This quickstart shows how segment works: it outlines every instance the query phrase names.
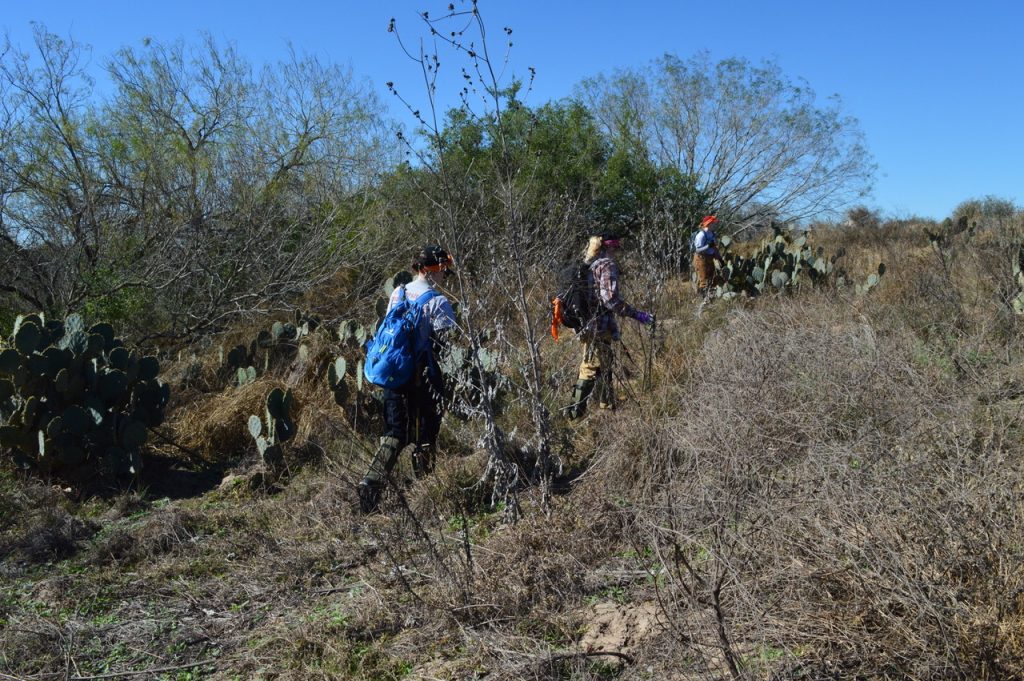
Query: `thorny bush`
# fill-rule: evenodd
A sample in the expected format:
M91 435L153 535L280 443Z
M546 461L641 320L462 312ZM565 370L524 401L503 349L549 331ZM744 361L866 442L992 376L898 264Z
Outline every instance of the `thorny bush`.
M913 334L902 328L881 329L838 299L781 300L749 312L735 312L724 327L710 335L691 369L692 381L676 388L679 411L645 423L646 443L615 446L621 491L630 502L625 511L640 542L653 547L666 575L658 597L679 643L674 654L694 660L709 673L738 676L772 660L776 672L783 663L788 675L836 673L907 678L1010 678L1024 673L1024 641L1016 634L1024 617L1019 566L1024 550L1016 531L1024 514L1018 491L1024 479L1019 433L1021 414L1019 405L978 405L976 393L954 379L918 371ZM637 459L637 446L658 454Z

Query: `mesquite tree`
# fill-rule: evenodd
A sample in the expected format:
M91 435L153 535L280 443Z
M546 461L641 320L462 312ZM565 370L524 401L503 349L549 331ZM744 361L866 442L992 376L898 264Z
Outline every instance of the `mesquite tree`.
M347 263L357 262L353 210L373 177L393 161L376 98L345 69L294 53L285 61L257 71L234 51L207 37L197 44L145 42L140 48L124 48L108 61L113 91L101 98L86 68L87 47L37 28L32 55L7 44L0 57L0 287L11 308L32 308L60 314L72 309L122 323L138 337L158 329L169 336L189 337L222 327L231 316L274 304L309 289Z
M642 68L628 68L584 80L577 93L610 135L638 140L657 167L672 167L694 180L707 205L727 221L755 225L769 219L796 220L834 214L868 192L874 167L855 119L844 113L836 95L822 105L806 82L789 80L772 60L758 65L736 58L713 62L706 52L686 60L669 53Z

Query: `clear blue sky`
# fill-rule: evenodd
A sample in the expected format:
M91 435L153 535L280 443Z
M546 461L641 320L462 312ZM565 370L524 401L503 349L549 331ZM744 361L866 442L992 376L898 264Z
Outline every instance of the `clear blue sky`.
M911 2L906 0L756 0L650 1L480 0L479 7L497 43L503 26L514 28L511 70L525 77L528 65L537 68L536 87L527 102L533 105L568 95L582 78L625 66L639 66L668 51L685 58L705 49L714 57L774 58L789 78L805 78L820 96L841 95L846 113L857 117L879 167L875 192L867 203L889 216L945 218L960 201L991 194L1024 204L1024 51L1021 47L1024 4L1013 0ZM377 0L337 1L99 0L0 0L0 25L22 48L30 45L30 21L39 21L52 31L92 45L95 74L120 45L138 45L146 35L160 41L195 40L201 30L235 44L242 55L255 64L282 59L288 41L304 52L347 65L370 81L398 119L404 115L383 84L393 80L411 98L422 92L416 67L404 57L386 27L392 15L405 37L423 35L416 11L442 14L448 1Z

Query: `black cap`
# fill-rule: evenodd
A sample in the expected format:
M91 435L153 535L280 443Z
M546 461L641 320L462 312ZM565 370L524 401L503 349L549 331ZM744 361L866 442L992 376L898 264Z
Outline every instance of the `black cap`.
M452 261L450 254L444 249L437 245L425 245L417 254L413 259L414 266L423 267L433 267L441 265L450 265Z

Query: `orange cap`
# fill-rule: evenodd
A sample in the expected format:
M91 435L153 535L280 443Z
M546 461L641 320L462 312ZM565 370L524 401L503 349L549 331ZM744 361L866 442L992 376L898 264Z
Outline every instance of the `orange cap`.
M701 221L700 225L702 228L718 221L717 217L713 215L709 215L704 217Z

